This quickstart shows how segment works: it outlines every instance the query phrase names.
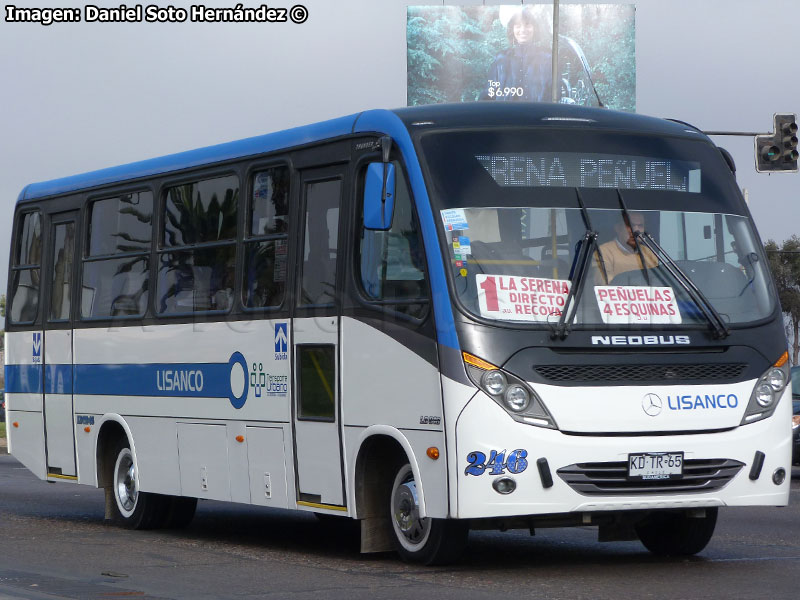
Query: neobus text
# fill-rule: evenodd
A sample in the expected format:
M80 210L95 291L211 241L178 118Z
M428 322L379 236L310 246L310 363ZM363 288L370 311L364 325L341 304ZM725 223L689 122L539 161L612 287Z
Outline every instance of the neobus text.
M675 336L670 335L664 336L632 335L634 336L592 336L591 341L593 345L687 345L691 343L690 337L681 335Z

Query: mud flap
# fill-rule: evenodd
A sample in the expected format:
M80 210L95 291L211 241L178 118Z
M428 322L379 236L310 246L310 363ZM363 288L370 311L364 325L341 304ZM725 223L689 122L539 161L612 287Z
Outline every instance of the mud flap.
M388 516L375 516L360 520L361 528L361 553L370 553L395 551L395 541L391 523Z

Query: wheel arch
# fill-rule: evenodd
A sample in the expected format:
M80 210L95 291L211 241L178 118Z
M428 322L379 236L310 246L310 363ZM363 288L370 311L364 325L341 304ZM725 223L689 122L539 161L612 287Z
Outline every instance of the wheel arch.
M380 493L387 482L390 487L394 478L396 468L405 460L409 463L416 481L421 515L426 517L424 485L416 455L408 439L398 429L385 425L375 425L367 428L362 432L357 442L356 458L349 482L349 497L354 499L354 512L350 515L356 518L366 518L380 513L383 500ZM373 481L375 485L367 486L366 481Z
M127 439L132 454L135 467L136 484L139 485L139 473L133 436L129 426L123 417L117 414L105 414L100 419L98 433L95 440L96 480L98 488L107 488L112 483L107 478L109 471L109 464L113 466L116 457L111 456L111 452L119 439L123 438Z

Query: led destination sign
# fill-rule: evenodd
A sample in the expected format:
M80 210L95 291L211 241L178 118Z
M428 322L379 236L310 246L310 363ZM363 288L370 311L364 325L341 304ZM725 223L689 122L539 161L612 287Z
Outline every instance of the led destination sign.
M591 153L503 153L474 156L497 184L503 187L571 187L649 190L700 193L701 181L700 163L670 159Z

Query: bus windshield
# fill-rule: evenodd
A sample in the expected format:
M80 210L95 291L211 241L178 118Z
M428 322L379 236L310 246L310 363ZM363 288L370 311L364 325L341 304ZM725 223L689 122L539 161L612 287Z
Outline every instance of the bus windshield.
M626 327L707 327L709 316L688 288L694 284L727 326L743 325L768 318L775 308L763 251L721 156L712 145L691 140L605 134L500 134L493 132L428 134L422 141L452 270L456 297L468 312L482 319L516 325L553 326L559 321L571 289L582 244L589 243L587 233L598 234L588 259L584 287L572 325L596 330ZM674 267L686 274L690 282L684 282Z

